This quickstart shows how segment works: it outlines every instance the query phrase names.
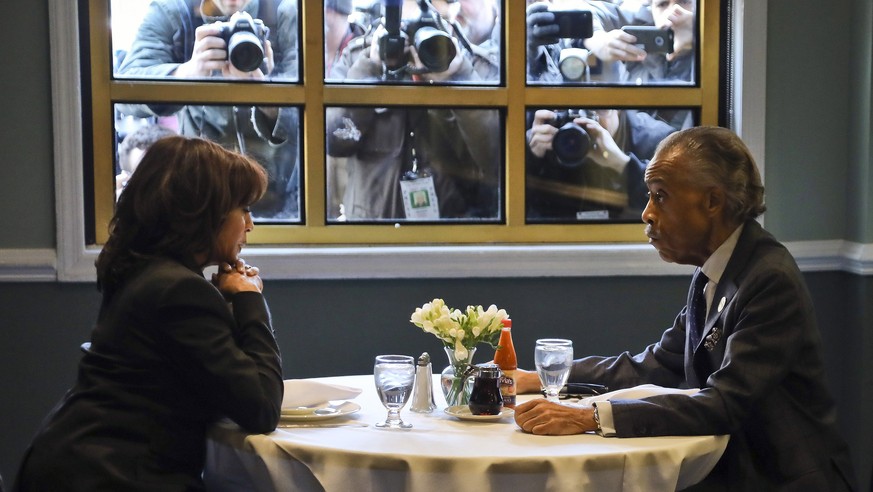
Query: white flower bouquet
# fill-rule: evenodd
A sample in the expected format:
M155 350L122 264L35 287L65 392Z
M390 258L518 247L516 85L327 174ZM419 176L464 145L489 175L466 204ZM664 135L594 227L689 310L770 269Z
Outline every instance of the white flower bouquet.
M487 342L491 347L496 349L502 327L502 321L508 317L507 312L492 305L486 310L481 306L467 306L465 311L449 308L442 299L438 298L415 309L409 321L426 332L433 334L442 341L455 375L450 388L444 388L448 405L465 404L467 396L464 387L476 345Z

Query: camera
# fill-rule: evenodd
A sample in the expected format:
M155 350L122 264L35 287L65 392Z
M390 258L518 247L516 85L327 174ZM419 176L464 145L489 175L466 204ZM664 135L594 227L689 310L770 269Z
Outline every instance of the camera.
M554 23L558 25L558 31L556 37L561 38L583 39L592 37L593 31L593 21L592 12L588 10L566 9L548 9L554 14Z
M384 9L384 26L387 32L379 41L380 55L389 71L396 71L406 66L405 49L408 39L414 47L427 72L441 72L446 71L458 52L452 38L449 25L432 6L428 0L417 0L421 15L408 19L401 19L402 0L382 0Z
M227 43L227 58L236 69L246 72L252 72L262 65L264 58L264 43L269 35L269 30L260 19L253 19L250 14L240 11L231 16L227 22L217 22L220 30L219 35Z
M624 26L621 30L636 37L636 44L644 49L648 53L661 53L666 54L673 53L674 37L674 33L672 29L662 29L652 26Z
M552 151L558 164L565 167L577 167L582 164L592 144L590 136L584 128L574 122L575 118L584 117L596 119L596 114L592 111L584 110L580 111L569 109L565 111L556 111L556 119L550 124L558 128L558 132L554 135L552 143Z

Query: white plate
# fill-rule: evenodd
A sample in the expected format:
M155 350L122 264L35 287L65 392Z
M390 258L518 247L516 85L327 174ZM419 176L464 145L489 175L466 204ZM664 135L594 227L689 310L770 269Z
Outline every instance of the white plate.
M292 409L283 409L281 415L281 420L290 421L311 421L331 419L355 413L362 408L359 404L349 401L342 402L333 402L329 405L321 405L310 407L306 407L307 411L302 410L304 407L296 407Z
M503 407L501 411L498 415L475 415L471 413L468 405L449 406L443 411L452 416L464 420L487 421L497 421L504 418L509 417L514 415L514 410L511 408Z

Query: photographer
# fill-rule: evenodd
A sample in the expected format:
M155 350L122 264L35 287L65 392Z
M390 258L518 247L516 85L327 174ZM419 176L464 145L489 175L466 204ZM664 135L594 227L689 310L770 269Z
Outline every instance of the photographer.
M471 53L460 46L452 25L459 10L458 0L382 0L384 4L398 4L385 7L386 11L385 20L367 35L355 39L350 43L339 61L334 65L330 74L330 79L365 81L448 83L478 82L482 77L473 69ZM421 29L429 33L424 42L429 51L419 54L422 44L417 45L415 34Z
M117 75L121 77L194 79L226 79L255 81L276 80L296 81L298 77L297 44L297 6L294 0L156 0L151 3L129 51L120 65ZM252 207L255 217L283 220L299 219L298 130L298 109L281 107L180 105L153 104L122 104L119 109L125 114L142 118L176 114L181 135L209 138L227 148L240 151L254 158L267 170L269 177L268 193ZM235 61L251 59L249 48L260 43L264 60L257 66L236 66ZM261 38L258 43L233 43L244 36ZM269 37L258 24L260 19L269 31Z
M663 0L631 9L626 6L605 2L591 2L592 10L594 14L594 31L591 37L583 44L601 60L608 62L620 61L625 63L626 70L622 80L636 84L647 84L669 82L694 82L694 62L696 15L696 3L692 0ZM647 53L636 37L621 30L625 26L652 26L673 32L673 43L669 53Z
M603 80L636 85L678 84L685 85L695 82L695 53L696 3L692 0L664 0L632 8L624 4L619 5L606 2L590 2L594 16L594 25L592 37L585 40L584 46L600 60L606 68L603 73L609 75ZM634 36L621 29L626 26L652 26L662 29L669 29L674 37L670 53L647 53ZM678 129L690 128L694 123L691 111L678 109L653 109L646 112Z
M499 82L500 78L501 48L501 29L499 7L497 0L459 0L460 7L457 19L458 23L469 42L474 55L472 61L474 68L480 75L483 81Z
M125 136L119 145L117 151L118 173L115 178L116 191L116 202L127 184L147 149L158 140L177 134L174 130L165 127L155 123L143 126Z
M330 157L347 157L348 181L343 200L347 220L410 219L430 220L449 219L498 219L500 211L498 197L501 172L500 114L494 110L467 109L389 107L328 107L326 111L326 149ZM466 81L479 79L467 51L458 48L457 40L452 36L451 43L456 49L451 60L443 60L444 70L435 71L425 66L407 34L403 48L402 66L397 66L393 57L386 60L381 39L390 34L390 29L380 25L372 35L353 40L333 70L332 77L344 76L346 80L375 82L386 81L405 83ZM407 2L403 6L403 25L422 23L421 19L450 14L453 2ZM409 186L426 186L432 186L434 209L411 217L404 189Z
M526 203L528 220L557 221L623 219L635 218L646 204L647 191L643 178L646 167L660 141L675 130L670 126L641 111L610 109L557 112L541 109L535 112L527 134L528 150L526 159L527 177Z
M623 5L606 2L591 2L595 21L593 35L583 43L602 61L622 61L629 65L625 79L634 83L639 84L667 81L693 82L693 58L695 43L696 2L692 0L663 0L631 9ZM673 33L673 46L669 53L650 54L640 47L636 37L620 29L625 26L652 26L662 29L670 29Z
M589 69L596 61L583 46L583 41L591 36L593 24L588 2L577 0L557 3L542 1L531 3L526 9L527 37L527 81L532 82L559 84L569 82L589 82L600 77L592 77L592 73L599 73L599 66L594 70ZM561 64L563 54L572 54L574 67L569 69Z

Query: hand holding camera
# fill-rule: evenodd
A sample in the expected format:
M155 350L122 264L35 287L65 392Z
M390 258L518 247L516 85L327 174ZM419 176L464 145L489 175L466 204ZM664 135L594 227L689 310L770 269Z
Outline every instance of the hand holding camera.
M538 46L556 44L560 39L558 35L559 26L555 21L555 17L553 13L549 11L549 4L544 2L539 2L529 5L526 12L527 34L528 49L534 48Z
M263 79L272 69L274 65L272 47L268 38L269 30L261 20L252 18L248 13L241 11L233 15L228 21L202 25L195 30L195 41L191 59L177 67L175 76L181 78L203 78L218 73L227 78L250 78Z
M552 123L557 117L556 113L552 111L544 109L535 111L533 123L528 134L528 145L532 154L538 158L543 158L547 152L552 151L552 142L558 130Z
M646 51L641 47L636 45L636 38L631 34L621 29L616 29L609 31L596 31L591 38L585 40L584 45L600 60L606 62L612 62L616 61L631 62L642 61L647 55Z
M383 24L376 29L370 55L371 59L378 59L385 67L384 79L402 79L404 72L422 76L429 80L445 80L457 71L463 61L457 40L452 36L453 26L443 19L427 0L418 0L419 15L408 18L402 18L402 3L395 0L382 0L385 13Z
M580 166L587 158L604 167L622 168L629 158L618 146L609 130L600 123L598 111L580 110L553 111L541 109L536 111L528 139L528 144L532 154L541 159L551 152L558 165L570 168Z
M538 2L527 7L526 16L528 44L530 48L542 45L557 44L561 38L574 39L583 39L591 37L593 30L592 14L589 10L571 9L562 9L550 8L548 3Z
M674 33L673 40L672 52L667 55L669 60L683 53L692 51L694 47L694 39L695 13L683 8L678 5L672 5L665 13L665 18L659 23L658 27L662 29L670 29Z
M609 117L614 117L617 126L617 110L612 110L585 111L584 115L574 119L574 123L579 125L587 132L589 139L589 148L585 158L602 167L611 168L621 173L630 158L616 143L611 132L612 125L608 122Z

